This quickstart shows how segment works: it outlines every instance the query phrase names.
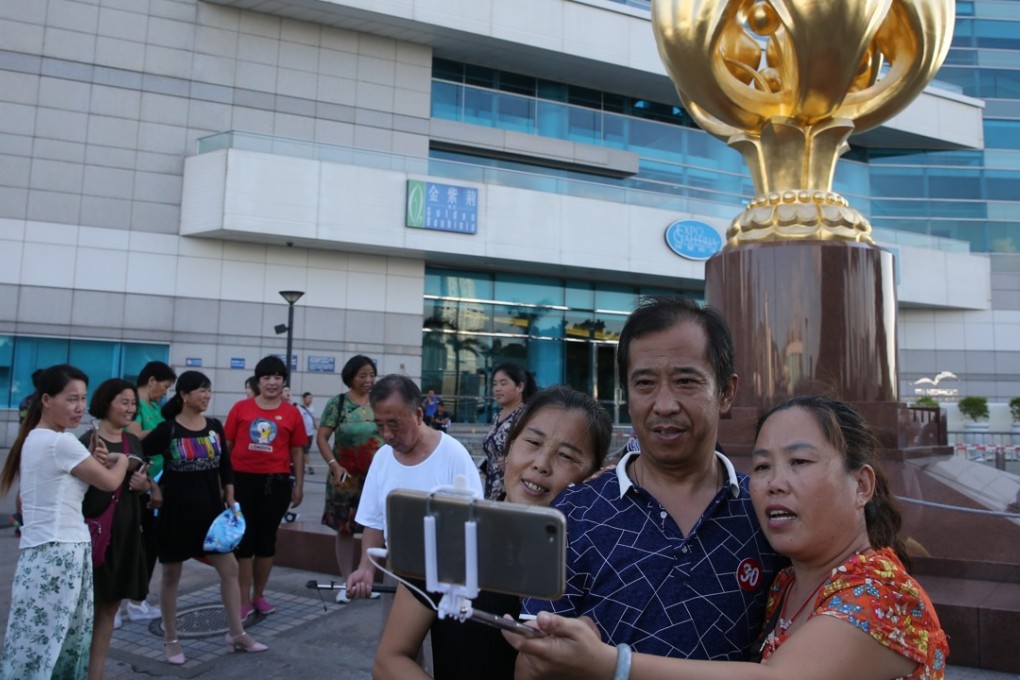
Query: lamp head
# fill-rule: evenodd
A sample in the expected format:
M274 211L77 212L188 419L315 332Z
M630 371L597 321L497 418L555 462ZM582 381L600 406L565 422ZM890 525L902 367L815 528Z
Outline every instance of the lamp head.
M285 290L283 291L279 291L279 293L288 303L292 305L298 301L304 294L304 291Z

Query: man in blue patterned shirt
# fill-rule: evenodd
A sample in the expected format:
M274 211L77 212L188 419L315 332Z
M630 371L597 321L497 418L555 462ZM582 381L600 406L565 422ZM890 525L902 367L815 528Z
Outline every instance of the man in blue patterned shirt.
M545 610L568 616L587 616L594 620L604 641L613 644L628 643L638 652L684 658L746 660L760 631L767 593L779 559L762 534L749 498L746 475L738 475L729 460L715 450L720 416L729 410L739 381L734 371L732 338L721 314L683 297L660 297L644 300L630 316L620 336L618 355L619 382L627 387L629 413L641 450L627 453L614 470L585 483L568 488L552 504L566 514L568 525L567 589L563 598L553 602L526 598L523 611L529 615Z

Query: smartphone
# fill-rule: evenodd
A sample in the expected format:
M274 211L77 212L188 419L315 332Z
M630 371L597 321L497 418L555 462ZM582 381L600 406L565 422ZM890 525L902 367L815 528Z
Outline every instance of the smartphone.
M90 452L95 452L98 442L98 420L92 420L89 424L88 429L90 442L89 447Z
M477 525L478 563L478 584L481 589L520 596L554 600L561 597L565 589L566 525L564 516L556 509L503 502L476 500L463 496L446 495L396 489L387 497L387 545L390 568L402 576L425 580L424 518L428 515L435 517L438 577L441 582L465 584L465 547L464 524L473 518Z
M545 635L542 631L535 627L529 626L524 623L486 612L477 610L472 611L471 620L527 637L531 638L544 637Z

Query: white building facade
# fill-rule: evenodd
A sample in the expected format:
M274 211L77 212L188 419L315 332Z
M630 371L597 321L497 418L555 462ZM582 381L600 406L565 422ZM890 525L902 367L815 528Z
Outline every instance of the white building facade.
M260 356L284 353L284 338L272 329L288 319L282 289L306 292L295 307L293 390L327 396L341 392L340 368L354 353L372 356L382 373L404 372L453 401L457 421L485 421L490 371L504 360L527 365L543 385L563 382L593 393L624 421L614 364L616 335L639 294L670 292L703 296L704 263L672 251L665 236L669 224L691 219L721 234L752 190L738 154L691 125L655 52L647 2L599 0L37 0L13 0L0 5L0 407L8 444L33 369L66 360L81 366L98 382L114 375L132 376L151 358L208 373L216 391L211 413L225 414ZM988 147L989 138L1010 140L1020 107L1007 96L990 97L951 80L936 83L903 114L859 139L837 174L837 189L873 221L879 243L897 254L901 400L913 401L916 380L952 372L938 387L1003 403L1020 394L1020 255L1020 201L999 186L1020 178L1020 150ZM1008 429L1008 416L998 407L992 427ZM1016 27L1020 14L993 19ZM1016 3L976 2L987 9Z

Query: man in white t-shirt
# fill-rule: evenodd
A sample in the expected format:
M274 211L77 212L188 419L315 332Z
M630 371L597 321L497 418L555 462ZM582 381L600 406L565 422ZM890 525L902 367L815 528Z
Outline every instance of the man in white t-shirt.
M304 448L304 464L306 468L306 474L310 475L314 474L314 469L311 465L309 455L311 446L316 440L317 428L318 426L315 409L312 405L313 399L313 395L309 392L305 392L302 396L301 402L297 404L309 442Z
M368 549L383 546L385 541L386 518L385 505L389 492L397 488L428 491L440 485L453 485L457 477L463 477L468 488L479 498L483 495L480 476L470 455L463 445L447 434L433 429L424 423L421 392L415 383L405 376L392 374L377 381L370 391L369 399L380 435L386 444L376 452L366 477L355 521L364 526L362 537L362 553L359 567L347 578L347 596L352 599L369 597L376 570L368 557Z

